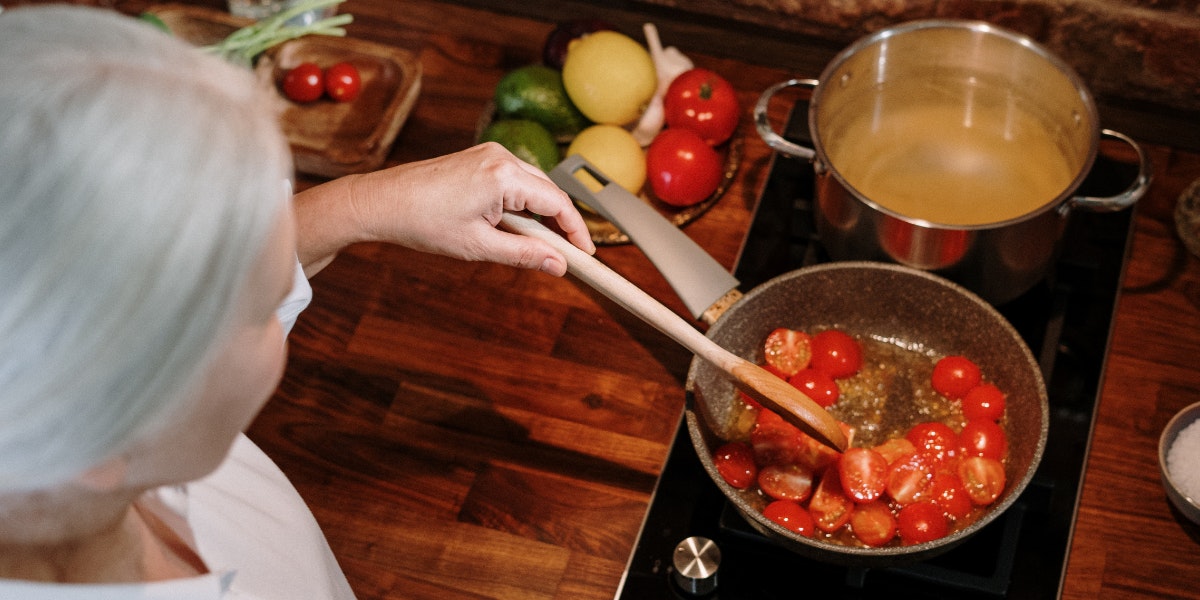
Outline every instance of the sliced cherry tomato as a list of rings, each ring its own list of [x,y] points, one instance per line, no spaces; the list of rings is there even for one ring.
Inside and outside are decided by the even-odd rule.
[[[993,420],[975,420],[967,423],[959,435],[962,457],[975,456],[980,456],[997,460],[1003,460],[1007,452],[1007,437],[1003,428]]]
[[[949,518],[956,520],[966,517],[973,510],[973,504],[963,487],[961,480],[956,473],[944,472],[939,472],[934,474],[929,487],[929,498],[940,507]]]
[[[914,452],[888,466],[886,491],[895,502],[901,505],[906,505],[925,499],[932,480],[935,468],[935,460],[929,454],[921,452]]]
[[[836,379],[849,377],[858,372],[862,365],[862,357],[860,344],[852,336],[840,330],[830,329],[818,333],[812,337],[812,368],[823,371]]]
[[[905,544],[916,544],[932,541],[944,537],[949,532],[949,524],[941,508],[929,500],[908,505],[900,509],[897,518],[899,535]]]
[[[880,454],[888,461],[889,465],[916,452],[916,447],[907,439],[903,437],[896,437],[888,440],[874,447],[874,450]]]
[[[338,102],[349,102],[358,97],[362,86],[360,73],[354,65],[348,62],[339,62],[329,67],[325,72],[325,91],[329,97]]]
[[[766,506],[763,510],[764,516],[789,530],[806,537],[813,537],[815,533],[815,523],[811,514],[795,501],[783,500],[776,500]]]
[[[786,328],[777,328],[768,335],[764,343],[764,358],[766,365],[773,368],[787,379],[802,369],[807,368],[811,359],[811,353],[810,338],[806,333]]]
[[[718,472],[727,483],[738,489],[746,489],[757,480],[758,468],[754,461],[754,456],[749,446],[740,442],[729,442],[719,447],[714,453],[713,460]]]
[[[740,115],[739,103],[734,89],[727,80],[711,70],[700,68],[693,68],[678,75],[672,80],[663,96],[664,117],[668,126],[674,128],[686,128],[696,132],[707,144],[715,146],[728,140],[736,129]]]
[[[651,143],[646,152],[647,179],[656,198],[667,204],[680,207],[694,205],[706,199],[715,192],[723,176],[723,164],[720,156],[694,131],[680,128],[669,128],[660,132]]]
[[[758,414],[755,424],[750,436],[755,458],[759,465],[780,464],[796,464],[807,468],[815,473],[820,471],[837,460],[838,453],[822,444],[785,421],[775,413],[763,408]],[[852,432],[847,432],[848,439]]]
[[[803,392],[811,399],[819,405],[826,408],[833,406],[837,401],[840,395],[840,391],[835,380],[823,371],[809,368],[800,370],[788,379],[790,384]]]
[[[811,495],[813,487],[813,474],[811,470],[795,464],[787,465],[769,465],[762,468],[759,472],[757,480],[760,489],[770,497],[779,500],[790,500],[800,502],[807,500]]]
[[[837,469],[831,468],[824,471],[809,503],[809,510],[816,524],[817,528],[827,533],[833,533],[845,526],[849,521],[855,505],[845,494],[842,488]]]
[[[976,456],[963,458],[958,469],[963,488],[974,504],[984,506],[992,504],[1004,490],[1006,479],[1003,464],[998,460]]]
[[[939,459],[956,456],[960,445],[957,433],[946,424],[939,422],[926,422],[915,425],[907,432],[905,437],[920,451],[925,451],[931,453]]]
[[[965,418],[969,420],[985,419],[995,421],[1001,420],[1004,414],[1006,403],[1005,394],[995,384],[983,383],[969,390],[962,400],[962,409]]]
[[[851,530],[858,539],[865,544],[872,547],[882,546],[890,541],[897,535],[897,521],[890,508],[887,504],[881,501],[876,501],[856,506],[851,515],[850,522]]]
[[[286,97],[294,102],[303,103],[315,101],[321,97],[325,90],[323,71],[313,62],[303,62],[285,73],[282,83],[282,88]]]
[[[887,461],[883,456],[868,448],[852,447],[844,451],[838,462],[838,471],[843,490],[849,498],[858,503],[866,503],[876,500],[885,490],[887,483]]]
[[[933,389],[948,399],[958,399],[964,397],[971,389],[980,384],[982,376],[980,368],[971,360],[962,356],[953,355],[941,358],[935,365],[932,374],[931,381]]]

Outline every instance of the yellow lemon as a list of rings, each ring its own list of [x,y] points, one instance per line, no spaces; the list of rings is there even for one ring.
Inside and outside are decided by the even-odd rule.
[[[591,121],[604,124],[625,125],[638,119],[656,90],[657,77],[652,58],[643,46],[628,36],[614,31],[598,31],[573,41],[568,49],[562,72],[563,84],[567,94],[576,107]]]
[[[599,124],[590,126],[579,133],[568,147],[566,155],[579,154],[598,170],[612,181],[635,194],[639,193],[646,179],[646,161],[644,152],[640,145],[628,131],[614,125]],[[595,192],[601,188],[600,183],[582,170],[575,175]]]

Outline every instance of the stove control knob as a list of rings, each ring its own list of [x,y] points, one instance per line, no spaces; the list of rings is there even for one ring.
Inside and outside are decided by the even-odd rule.
[[[676,546],[673,558],[673,573],[676,584],[689,595],[702,596],[713,592],[717,587],[717,577],[721,559],[720,548],[711,540],[697,535],[685,539]]]

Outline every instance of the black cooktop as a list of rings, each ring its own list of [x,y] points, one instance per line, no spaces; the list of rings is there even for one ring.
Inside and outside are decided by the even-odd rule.
[[[1027,293],[997,308],[1018,329],[1041,365],[1050,397],[1050,424],[1046,451],[1030,485],[1005,513],[958,546],[937,557],[912,565],[882,569],[844,567],[810,560],[774,544],[750,527],[702,469],[682,420],[616,599],[694,598],[674,583],[672,558],[677,543],[697,535],[713,540],[721,550],[716,589],[699,597],[729,599],[841,598],[1022,599],[1056,598],[1059,594],[1123,264],[1131,229],[1131,211],[1104,214],[1076,211],[1070,218],[1061,253],[1050,275]],[[747,290],[777,275],[803,266],[827,261],[816,234],[812,211],[813,173],[810,163],[776,154],[734,273]],[[1138,167],[1100,157],[1079,194],[1110,195],[1122,190],[1136,175]],[[806,103],[796,105],[783,132],[790,139],[807,143]]]

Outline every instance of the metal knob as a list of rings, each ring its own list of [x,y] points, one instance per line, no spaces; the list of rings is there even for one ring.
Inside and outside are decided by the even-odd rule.
[[[717,588],[717,574],[721,559],[720,548],[711,540],[697,535],[685,539],[676,546],[673,557],[675,583],[687,594],[698,596],[706,595]]]

